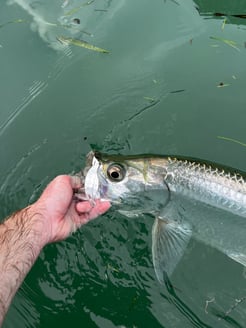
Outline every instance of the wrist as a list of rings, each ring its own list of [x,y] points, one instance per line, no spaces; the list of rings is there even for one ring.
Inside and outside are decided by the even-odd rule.
[[[8,249],[8,255],[5,259],[8,263],[8,258],[12,257],[17,259],[22,257],[22,253],[27,255],[29,263],[34,263],[40,252],[44,246],[41,236],[40,232],[41,228],[40,220],[33,214],[31,206],[25,208],[14,213],[5,220],[0,226],[0,233],[2,240],[0,243],[0,249],[4,248]],[[4,260],[2,257],[1,260]]]
[[[36,209],[35,205],[31,205],[27,207],[12,214],[4,223],[5,228],[10,234],[12,230],[14,234],[20,235],[19,240],[23,239],[23,242],[27,243],[32,247],[34,256],[37,257],[39,253],[46,243],[45,238],[44,228],[45,222],[42,216]]]
[[[33,238],[33,243],[35,243],[37,248],[41,250],[43,247],[49,243],[49,224],[47,218],[44,214],[38,203],[34,203],[26,208],[26,215],[25,213],[26,219],[26,225],[28,225],[30,230],[30,234]]]

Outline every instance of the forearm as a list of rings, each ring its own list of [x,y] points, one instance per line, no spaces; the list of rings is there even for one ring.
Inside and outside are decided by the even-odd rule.
[[[12,299],[29,270],[38,256],[43,246],[39,231],[42,231],[43,220],[39,219],[38,214],[31,213],[33,208],[29,207],[16,213],[9,217],[4,223],[0,224],[0,327]]]
[[[82,225],[102,214],[108,210],[110,206],[110,202],[100,202],[98,199],[93,206],[89,201],[78,202],[73,196],[76,191],[82,187],[80,178],[76,176],[61,175],[55,178],[46,188],[39,199],[32,205],[12,215],[0,225],[0,326],[11,302],[13,297],[20,286],[23,280],[38,256],[41,250],[46,244],[64,239]]]

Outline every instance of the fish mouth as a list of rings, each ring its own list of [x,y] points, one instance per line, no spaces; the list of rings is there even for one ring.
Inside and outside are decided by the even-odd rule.
[[[97,153],[93,151],[90,151],[86,156],[85,167],[80,171],[80,175],[82,180],[83,185],[85,183],[85,179],[88,172],[93,165],[93,158],[96,157],[97,159],[96,155]]]
[[[85,167],[82,172],[84,184],[84,194],[86,195],[87,199],[93,202],[97,199],[100,199],[100,201],[108,201],[112,202],[112,200],[106,196],[108,187],[107,186],[108,184],[106,179],[101,175],[100,174],[99,169],[101,165],[102,155],[100,152],[91,151],[87,154],[86,159],[86,163]],[[99,178],[100,175],[100,180]]]
[[[85,167],[83,171],[84,183],[84,187],[85,195],[86,195],[88,199],[93,201],[97,199],[101,198],[101,193],[99,180],[98,175],[98,171],[100,164],[95,155],[95,151],[91,151],[87,154],[86,159],[86,163]]]
[[[83,171],[83,174],[85,177],[88,171],[91,167],[93,162],[93,159],[95,155],[94,151],[90,151],[86,156],[86,165]]]
[[[90,169],[93,165],[93,158],[95,157],[95,153],[92,151],[90,151],[86,156],[86,158],[85,167],[79,171],[76,175],[77,176],[80,178],[82,185],[82,187],[78,189],[74,192],[73,199],[76,201],[90,200],[88,196],[85,191],[85,183],[87,174]]]

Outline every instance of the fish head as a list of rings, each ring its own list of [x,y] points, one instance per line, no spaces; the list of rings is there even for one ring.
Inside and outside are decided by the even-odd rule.
[[[113,204],[118,206],[121,211],[134,214],[139,213],[157,213],[165,206],[169,199],[169,191],[164,178],[164,167],[157,165],[151,158],[134,156],[130,157],[109,155],[104,155],[97,152],[90,152],[87,156],[86,166],[83,173],[85,178],[85,193],[89,200],[104,199],[109,201]]]

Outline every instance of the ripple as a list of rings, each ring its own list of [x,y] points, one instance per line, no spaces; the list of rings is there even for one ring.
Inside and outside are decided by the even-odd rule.
[[[30,178],[34,163],[35,163],[34,158],[39,151],[41,151],[47,142],[47,140],[45,139],[39,143],[34,145],[25,153],[20,157],[16,159],[14,163],[11,163],[8,168],[4,173],[0,180],[0,197],[2,206],[1,209],[1,217],[3,218],[8,215],[12,212],[19,208],[26,206],[27,202],[31,203],[36,199],[40,192],[47,183],[49,178],[46,176],[41,178],[37,182]]]
[[[21,102],[12,112],[4,122],[0,126],[0,136],[2,136],[11,123],[18,117],[27,106],[47,88],[48,84],[47,82],[41,81],[33,81],[31,85],[28,89],[28,94],[23,98]]]
[[[39,327],[40,321],[40,314],[36,307],[31,295],[34,295],[34,290],[29,287],[25,282],[23,284],[16,295],[7,314],[3,327],[6,328],[18,327],[33,328]]]

